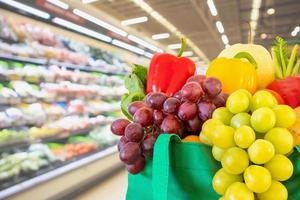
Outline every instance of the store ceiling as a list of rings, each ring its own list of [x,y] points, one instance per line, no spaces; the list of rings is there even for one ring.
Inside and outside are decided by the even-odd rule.
[[[180,31],[194,42],[206,55],[210,59],[214,58],[224,47],[220,34],[217,30],[215,23],[218,19],[222,22],[230,44],[239,43],[239,42],[246,43],[248,35],[248,26],[247,24],[250,20],[250,15],[252,8],[252,0],[214,0],[218,13],[218,17],[212,17],[205,0],[145,0],[150,6],[177,27]],[[276,35],[280,35],[286,39],[297,39],[291,36],[292,30],[298,25],[300,25],[300,0],[262,0],[256,33],[254,41],[269,48]],[[131,27],[149,36],[155,34],[169,32],[168,30],[130,0],[94,0],[91,5],[111,15],[121,21],[126,19],[144,16],[148,16],[149,20],[144,23],[133,25]],[[159,40],[163,45],[167,45],[179,42],[179,38],[173,33],[168,39]],[[266,11],[271,7],[275,9],[274,15],[268,15]],[[266,33],[268,38],[262,39],[260,37],[262,33]]]

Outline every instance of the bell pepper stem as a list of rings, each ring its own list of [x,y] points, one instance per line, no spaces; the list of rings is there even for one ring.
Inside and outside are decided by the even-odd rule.
[[[181,57],[183,53],[186,48],[187,44],[186,38],[181,38],[181,47],[177,55],[177,57]]]
[[[253,44],[253,40],[252,31],[251,23],[249,22],[247,22],[248,28],[248,44]]]
[[[234,57],[235,58],[241,59],[242,58],[247,59],[251,64],[255,66],[255,69],[257,69],[257,64],[254,58],[247,52],[241,52],[237,53]]]

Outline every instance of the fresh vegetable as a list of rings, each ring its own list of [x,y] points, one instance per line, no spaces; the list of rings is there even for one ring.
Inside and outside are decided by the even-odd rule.
[[[147,77],[147,73],[148,69],[145,67],[137,64],[133,64],[132,71],[132,73],[136,75],[140,80],[143,84],[145,88],[146,86]]]
[[[188,78],[194,75],[196,67],[194,62],[188,58],[184,57],[181,57],[182,53],[186,46],[186,40],[182,38],[182,46],[180,51],[178,55],[176,56],[166,53],[158,53],[154,55],[151,61],[147,77],[147,93],[154,92],[161,92],[165,93],[169,96],[171,96],[181,89],[186,82]]]
[[[274,65],[270,54],[267,49],[260,45],[250,44],[235,44],[225,49],[219,54],[218,58],[232,58],[236,55],[241,52],[245,52],[251,55],[257,64],[256,66],[257,78],[257,87],[258,89],[262,89],[266,87],[274,80]],[[228,71],[227,73],[232,73],[232,71]],[[236,80],[237,79],[239,78],[235,76]]]
[[[300,105],[300,77],[297,75],[299,70],[300,60],[297,55],[298,49],[298,45],[294,46],[290,57],[288,57],[287,52],[287,46],[285,41],[281,37],[277,37],[274,45],[272,48],[272,55],[275,63],[275,67],[276,75],[277,80],[274,80],[269,86],[268,84],[268,89],[272,90],[278,93],[283,99],[286,104],[294,108]]]
[[[257,84],[257,75],[255,69],[256,63],[253,59],[251,55],[247,53],[239,53],[233,58],[217,58],[211,62],[206,73],[207,77],[215,77],[220,80],[222,84],[223,92],[227,93],[231,93],[241,88],[246,89],[253,94],[256,90]],[[240,58],[244,58],[252,62],[252,64],[244,61]]]

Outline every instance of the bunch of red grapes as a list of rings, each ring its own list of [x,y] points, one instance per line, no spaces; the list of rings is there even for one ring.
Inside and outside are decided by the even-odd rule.
[[[128,108],[129,113],[133,116],[133,122],[131,122],[126,119],[119,119],[113,122],[111,126],[111,131],[115,134],[121,136],[118,146],[120,159],[126,164],[128,172],[135,174],[143,170],[145,163],[145,159],[152,156],[155,142],[158,136],[163,133],[172,134],[176,134],[182,138],[186,137],[188,135],[199,135],[203,122],[211,118],[213,112],[216,108],[224,106],[228,96],[224,93],[221,94],[222,86],[219,80],[213,77],[207,78],[201,75],[196,75],[189,78],[181,90],[172,97],[168,97],[164,93],[158,92],[148,93],[144,100],[145,101],[136,101],[131,103]]]

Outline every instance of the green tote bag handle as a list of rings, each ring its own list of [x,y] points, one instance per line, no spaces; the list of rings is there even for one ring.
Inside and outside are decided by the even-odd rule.
[[[152,184],[153,190],[153,199],[156,200],[167,200],[168,192],[168,187],[170,162],[169,149],[170,145],[172,141],[180,143],[180,139],[177,135],[169,134],[162,134],[158,139],[155,144],[153,162],[153,180]]]

